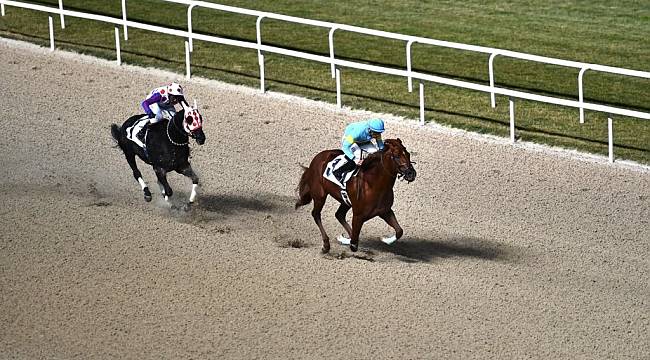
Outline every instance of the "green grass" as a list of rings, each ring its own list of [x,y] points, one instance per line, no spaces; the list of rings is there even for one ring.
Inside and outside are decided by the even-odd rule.
[[[350,0],[346,1],[224,0],[216,3],[423,37],[498,48],[557,58],[645,71],[650,71],[650,2],[631,0],[613,2],[604,0],[582,1],[490,1]],[[534,102],[516,101],[517,134],[522,140],[571,148],[607,155],[607,115],[587,111],[585,124],[578,124],[578,110]],[[509,126],[507,98],[497,97],[497,109],[490,108],[489,94],[428,83],[425,87],[427,120],[477,132],[508,136]],[[343,103],[347,106],[419,118],[417,83],[413,93],[407,91],[406,79],[351,69],[342,69]],[[267,89],[330,102],[336,102],[335,84],[328,65],[268,53],[265,59]],[[578,70],[501,57],[496,57],[495,64],[497,86],[557,97],[576,99]],[[191,67],[194,75],[255,87],[260,86],[256,51],[196,41]],[[484,84],[488,82],[486,55],[418,44],[413,45],[413,67],[417,71]],[[122,42],[122,58],[125,63],[162,68],[184,74],[184,39],[129,28],[129,42]],[[650,112],[650,80],[588,71],[584,78],[586,101]],[[337,57],[379,65],[405,68],[405,42],[339,31],[334,34]],[[65,30],[60,29],[55,16],[57,47],[111,59],[115,58],[113,25],[67,17]],[[262,22],[264,43],[328,56],[327,30],[266,19]],[[193,28],[197,32],[254,42],[256,18],[196,7]],[[616,116],[614,123],[616,157],[650,164],[650,121]],[[47,14],[7,7],[7,16],[0,18],[0,35],[48,45]],[[173,24],[177,29],[186,29],[186,6],[154,0],[127,1],[129,20],[161,25]],[[64,0],[65,8],[121,17],[120,0]],[[31,2],[58,6],[58,0],[41,0]]]

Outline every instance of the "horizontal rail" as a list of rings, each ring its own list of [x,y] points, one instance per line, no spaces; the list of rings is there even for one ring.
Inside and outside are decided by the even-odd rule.
[[[650,79],[650,72],[640,71],[552,58],[493,48],[451,42],[393,33],[347,25],[295,17],[193,0],[160,0],[167,2],[188,5],[187,30],[171,29],[163,26],[151,25],[128,20],[126,14],[126,0],[122,0],[122,18],[74,11],[64,9],[62,0],[59,0],[59,8],[7,0],[0,0],[2,7],[2,16],[5,16],[5,5],[28,9],[60,15],[63,28],[64,16],[68,16],[99,21],[115,25],[117,61],[121,63],[118,26],[124,26],[124,38],[128,40],[126,27],[130,27],[185,38],[187,78],[190,78],[190,55],[193,39],[209,42],[257,50],[259,60],[261,90],[264,91],[264,53],[272,53],[309,60],[331,65],[332,75],[336,79],[337,105],[341,108],[341,75],[340,68],[350,68],[403,77],[407,78],[409,91],[412,90],[412,78],[420,81],[420,120],[424,123],[424,104],[423,81],[432,82],[491,94],[492,106],[495,106],[494,95],[500,95],[509,97],[511,138],[514,143],[514,99],[529,100],[580,109],[580,123],[584,122],[584,109],[608,114],[609,132],[610,161],[613,161],[613,132],[611,124],[612,114],[650,120],[650,113],[614,107],[606,105],[584,102],[582,81],[585,70],[598,71]],[[493,60],[497,56],[502,56],[531,61],[581,69],[578,78],[578,100],[559,98],[523,92],[494,86]],[[489,54],[489,64],[490,86],[412,71],[411,60],[411,48],[414,43],[418,43]],[[335,58],[333,36],[334,32],[340,30],[392,39],[406,41],[407,69],[385,67]],[[321,27],[329,29],[329,52],[327,56],[282,48],[263,44],[261,40],[261,19],[271,19]],[[194,33],[192,29],[192,10],[196,7],[200,7],[257,17],[256,28],[257,37],[255,42],[235,40],[217,36]],[[49,18],[50,27],[51,49],[54,49],[54,36],[51,16]]]
[[[572,100],[557,98],[479,84],[399,69],[379,66],[339,59],[333,59],[329,56],[325,56],[250,42],[208,35],[193,33],[183,30],[170,29],[160,26],[145,24],[127,20],[126,24],[130,27],[186,38],[191,36],[195,39],[208,42],[234,46],[299,58],[315,61],[328,64],[333,63],[338,66],[404,77],[410,77],[421,80],[483,92],[493,92],[497,94],[516,98],[596,111],[644,119],[650,119],[650,113],[618,108],[601,104],[587,103]],[[40,5],[23,3],[7,0],[0,0],[7,5],[75,17],[100,21],[117,25],[122,25],[125,20],[103,15],[91,14]],[[202,5],[200,1],[162,0],[176,3]],[[265,14],[264,17],[272,14],[247,9],[246,14],[254,15]],[[234,7],[205,3],[211,8],[229,9]],[[295,17],[275,15],[279,19],[300,19]],[[309,21],[321,24],[332,24],[318,21]]]
[[[501,56],[509,57],[536,62],[576,68],[580,69],[588,66],[592,70],[630,76],[646,78],[650,79],[650,72],[586,63],[541,56],[500,49],[439,40],[383,31],[348,25],[277,14],[206,2],[202,1],[180,0],[161,0],[163,1],[196,6],[257,17],[261,17],[295,23],[326,28],[334,28],[340,30],[381,37],[391,39],[450,48],[483,53],[488,54],[497,54]]]

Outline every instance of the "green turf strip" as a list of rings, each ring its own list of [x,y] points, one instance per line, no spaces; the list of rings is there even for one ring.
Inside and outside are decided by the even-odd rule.
[[[216,3],[409,35],[510,50],[537,55],[650,72],[650,2],[644,1],[529,1],[387,1],[349,0],[345,1],[231,0]],[[517,136],[522,140],[577,149],[607,155],[607,114],[586,111],[586,124],[579,124],[579,110],[529,101],[516,101]],[[497,109],[490,108],[489,94],[430,83],[425,83],[426,120],[478,132],[509,136],[508,98],[497,97]],[[419,101],[416,83],[414,93],[408,93],[405,78],[342,68],[343,105],[419,118]],[[495,59],[496,86],[533,93],[577,100],[577,69],[501,57]],[[330,102],[336,102],[335,85],[329,65],[267,53],[265,64],[267,89]],[[192,59],[192,74],[259,88],[257,51],[196,41]],[[412,47],[413,70],[488,85],[487,55],[419,44]],[[122,43],[122,62],[185,73],[184,39],[131,28],[128,41]],[[650,112],[650,80],[588,71],[584,77],[585,101]],[[406,68],[405,42],[339,31],[335,35],[336,57],[378,65]],[[66,17],[66,29],[61,29],[55,16],[56,47],[111,59],[115,58],[113,25],[92,21]],[[329,56],[327,29],[264,19],[262,32],[265,44]],[[193,12],[194,32],[256,42],[255,17],[231,14],[198,7]],[[624,117],[614,117],[615,157],[650,164],[650,121]],[[6,6],[6,16],[0,19],[0,36],[49,45],[47,14]],[[156,0],[131,0],[127,2],[129,20],[186,30],[187,6]],[[121,18],[121,2],[117,0],[64,0],[64,8]],[[29,1],[58,7],[58,0]]]

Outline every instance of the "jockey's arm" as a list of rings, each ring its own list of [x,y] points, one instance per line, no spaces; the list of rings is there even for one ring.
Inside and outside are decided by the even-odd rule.
[[[384,144],[382,139],[381,136],[377,137],[376,140],[377,146],[380,151],[384,149]]]
[[[156,93],[144,100],[141,105],[147,115],[151,118],[155,117],[159,114],[155,114],[153,110],[152,110],[150,106],[159,102],[162,98],[160,94],[156,92]]]
[[[350,135],[345,135],[343,139],[342,140],[342,149],[345,155],[350,159],[354,160],[355,157],[353,151],[352,153],[351,146],[355,143],[354,138]]]

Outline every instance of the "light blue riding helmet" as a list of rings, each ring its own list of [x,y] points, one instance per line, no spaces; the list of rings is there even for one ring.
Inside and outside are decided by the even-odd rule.
[[[376,118],[375,119],[371,119],[367,121],[369,129],[369,130],[378,133],[383,133],[385,130],[384,126],[384,122],[382,119]]]

